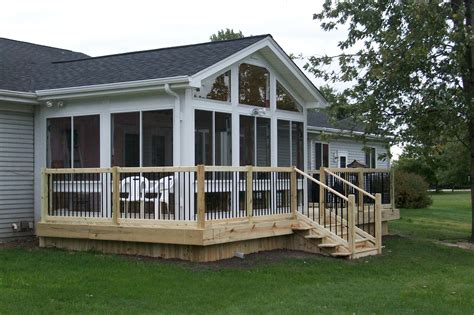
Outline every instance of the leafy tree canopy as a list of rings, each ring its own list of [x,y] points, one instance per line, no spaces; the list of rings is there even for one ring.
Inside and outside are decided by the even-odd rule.
[[[244,36],[242,32],[243,31],[234,32],[234,30],[232,29],[226,28],[225,30],[223,29],[218,31],[217,34],[213,34],[210,36],[210,40],[213,42],[218,41],[236,39],[243,38]]]
[[[340,54],[332,56],[314,56],[309,58],[305,68],[316,76],[331,82],[344,82],[352,84],[340,93],[340,101],[334,106],[341,107],[347,113],[365,123],[367,133],[374,133],[386,136],[394,142],[416,146],[435,147],[454,139],[470,150],[471,178],[474,174],[474,122],[473,97],[474,75],[473,66],[474,52],[471,48],[474,41],[472,26],[473,5],[470,0],[421,1],[364,0],[342,1],[326,0],[321,12],[314,14],[314,19],[319,21],[323,30],[330,31],[347,27],[347,37],[339,42]],[[474,192],[471,181],[472,202],[474,202]],[[474,242],[474,219],[473,215],[473,232],[471,237]],[[337,63],[337,69],[327,66]]]

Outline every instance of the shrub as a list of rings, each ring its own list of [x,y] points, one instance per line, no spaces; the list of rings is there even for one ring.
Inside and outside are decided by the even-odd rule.
[[[416,174],[410,173],[403,171],[397,170],[395,173],[395,202],[397,207],[402,208],[424,208],[431,205],[432,201],[428,193],[429,186],[425,179],[421,176]]]

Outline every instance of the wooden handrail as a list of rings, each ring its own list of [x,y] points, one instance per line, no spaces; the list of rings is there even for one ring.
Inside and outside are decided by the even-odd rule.
[[[339,197],[346,201],[348,201],[348,198],[330,187],[319,181],[302,171],[297,168],[293,169],[298,173],[309,179],[327,190],[333,193]]]
[[[375,196],[371,194],[357,186],[353,184],[336,174],[332,172],[327,169],[325,169],[325,172],[333,176],[347,184],[365,195],[375,200],[376,198]]]

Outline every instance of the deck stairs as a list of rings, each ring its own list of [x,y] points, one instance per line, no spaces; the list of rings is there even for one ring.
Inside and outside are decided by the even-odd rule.
[[[382,249],[381,242],[381,234],[374,236],[368,233],[356,225],[353,220],[352,229],[347,219],[350,214],[358,216],[351,211],[357,212],[353,204],[352,210],[347,208],[351,207],[350,199],[346,196],[340,196],[348,199],[347,207],[344,211],[347,215],[343,218],[332,211],[325,209],[323,214],[316,213],[320,223],[325,222],[325,224],[321,224],[311,218],[315,215],[310,216],[297,212],[298,223],[292,227],[294,233],[305,240],[308,245],[319,248],[321,254],[329,256],[349,259],[353,259],[380,254]],[[331,193],[337,193],[331,188],[311,177],[303,172],[298,170],[300,174],[311,180],[316,181],[323,189],[327,189]],[[316,208],[314,211],[320,212]],[[370,193],[363,192],[368,195]]]

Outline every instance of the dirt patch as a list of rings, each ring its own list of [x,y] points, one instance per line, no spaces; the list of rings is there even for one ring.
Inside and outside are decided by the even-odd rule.
[[[30,250],[39,248],[38,247],[38,239],[35,237],[27,237],[19,239],[10,241],[3,242],[0,242],[0,250],[3,249],[13,249],[18,248]]]
[[[324,257],[321,255],[308,253],[299,251],[285,250],[274,250],[270,251],[265,251],[249,254],[243,259],[237,257],[211,262],[192,262],[176,259],[168,259],[139,256],[132,256],[122,255],[122,257],[129,260],[153,262],[167,263],[192,269],[193,270],[207,270],[236,269],[248,269],[278,263],[290,259],[313,259],[316,257]]]
[[[459,248],[471,250],[474,250],[474,243],[464,242],[451,243],[447,242],[440,242],[440,244],[442,244],[446,246]]]

